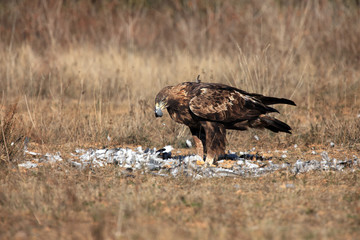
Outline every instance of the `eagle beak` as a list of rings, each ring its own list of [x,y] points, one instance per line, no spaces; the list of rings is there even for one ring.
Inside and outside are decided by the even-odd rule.
[[[157,103],[155,107],[155,117],[162,117],[163,115],[162,109],[161,105]]]
[[[156,108],[155,111],[155,116],[158,117],[162,117],[163,116],[163,112],[162,112],[161,108]]]

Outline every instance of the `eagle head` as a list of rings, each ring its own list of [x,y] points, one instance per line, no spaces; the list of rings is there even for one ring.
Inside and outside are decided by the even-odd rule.
[[[162,117],[163,115],[163,114],[162,110],[166,108],[168,104],[168,98],[169,94],[168,93],[172,86],[168,86],[168,87],[163,88],[157,95],[155,99],[155,116],[158,117]]]
[[[161,102],[155,103],[155,117],[161,117],[163,116],[163,112],[162,111],[165,107],[166,106],[163,101],[159,101]]]

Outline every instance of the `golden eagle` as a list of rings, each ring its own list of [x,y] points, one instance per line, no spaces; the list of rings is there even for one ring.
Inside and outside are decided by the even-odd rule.
[[[254,93],[248,93],[242,90],[227,85],[216,83],[203,83],[197,81],[195,82],[186,82],[173,86],[168,86],[162,89],[157,95],[155,99],[155,116],[160,117],[164,116],[162,110],[166,108],[172,119],[179,123],[185,124],[190,128],[196,147],[197,154],[201,156],[206,155],[206,164],[212,164],[220,156],[225,155],[226,133],[226,129],[239,130],[246,130],[249,128],[265,128],[275,132],[283,132],[290,133],[291,127],[279,120],[265,114],[279,111],[269,106],[275,104],[287,104],[297,106],[293,101],[283,98],[269,97]]]

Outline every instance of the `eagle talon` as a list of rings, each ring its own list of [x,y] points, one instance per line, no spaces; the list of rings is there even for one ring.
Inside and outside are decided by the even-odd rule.
[[[209,167],[216,167],[216,165],[212,164],[212,163],[200,160],[196,160],[196,165],[200,166]]]
[[[217,166],[211,163],[207,163],[209,162],[205,163],[206,165],[206,167],[217,167]]]
[[[205,165],[205,162],[200,160],[196,160],[196,165],[202,166]]]
[[[208,157],[207,156],[205,162],[206,166],[215,166],[214,163],[214,158]]]

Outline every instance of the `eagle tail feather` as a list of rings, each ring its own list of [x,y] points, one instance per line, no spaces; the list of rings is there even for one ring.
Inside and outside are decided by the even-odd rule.
[[[274,112],[279,113],[279,111],[277,109],[267,106],[266,107],[267,112]]]
[[[265,128],[277,133],[278,132],[285,132],[291,134],[291,127],[285,123],[275,118],[267,116],[264,116],[260,118],[260,119],[262,123]]]
[[[256,96],[253,96],[264,104],[266,105],[281,104],[286,104],[296,106],[295,102],[294,102],[291,100],[283,98],[279,98],[273,97],[264,96],[257,94],[253,94]]]

